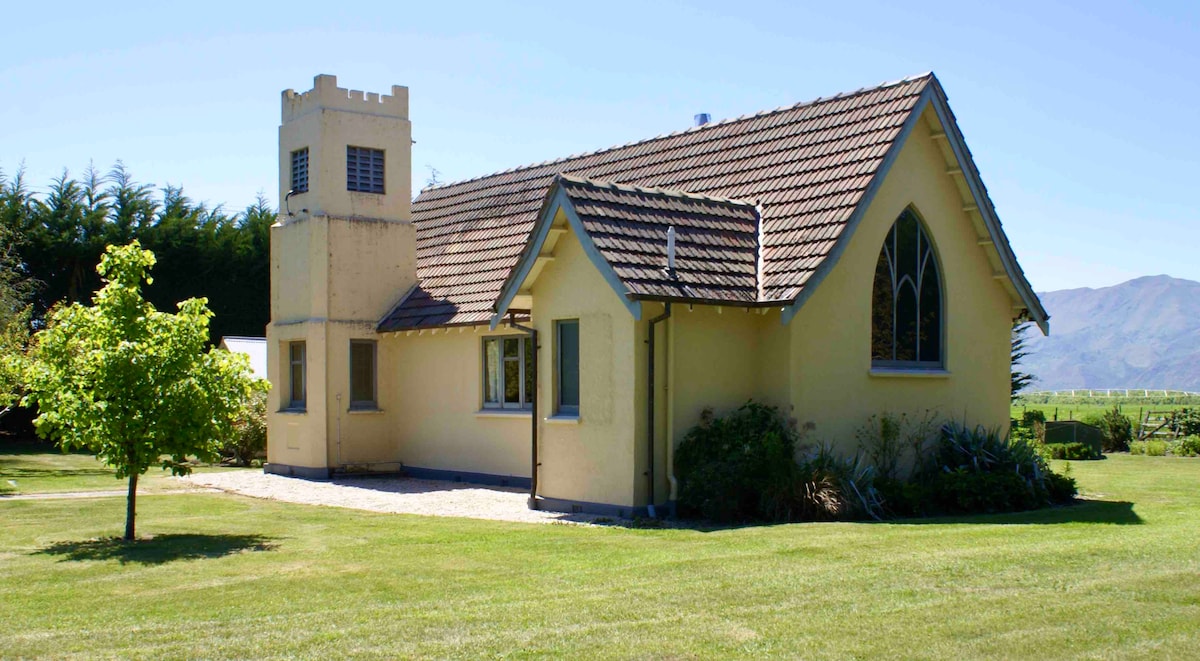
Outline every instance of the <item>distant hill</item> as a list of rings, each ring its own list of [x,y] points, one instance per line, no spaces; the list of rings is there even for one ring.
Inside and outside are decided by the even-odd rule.
[[[1096,289],[1086,288],[1048,292],[1038,294],[1051,317],[1051,335],[1045,338],[1038,332],[1028,332],[1030,353],[1022,369],[1038,378],[1032,390],[1055,390],[1073,388],[1162,388],[1200,391],[1200,283],[1161,275],[1138,278],[1115,286]]]

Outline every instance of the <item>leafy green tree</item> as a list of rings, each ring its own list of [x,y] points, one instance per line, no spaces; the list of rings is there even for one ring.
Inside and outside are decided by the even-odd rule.
[[[253,392],[267,387],[251,377],[246,357],[217,349],[206,349],[211,314],[202,298],[179,302],[177,314],[160,312],[142,298],[140,288],[156,258],[136,241],[127,246],[107,248],[97,270],[105,285],[93,296],[91,307],[75,304],[54,309],[46,327],[35,335],[28,373],[29,402],[37,404],[40,413],[35,422],[38,434],[56,440],[64,450],[86,448],[116,470],[118,478],[129,478],[125,540],[135,537],[136,488],[139,476],[156,464],[178,476],[190,473],[189,457],[211,462],[216,459],[219,440],[230,435],[236,418]]]
[[[1014,400],[1018,398],[1021,392],[1035,381],[1036,377],[1028,373],[1023,372],[1017,369],[1028,354],[1026,331],[1030,326],[1031,322],[1015,322],[1012,327],[1011,340],[1011,382],[1010,399]]]
[[[1114,405],[1112,409],[1107,411],[1100,420],[1100,427],[1103,434],[1102,448],[1104,452],[1119,452],[1128,451],[1130,442],[1132,438],[1132,424],[1129,418],[1121,412],[1119,405]]]
[[[13,232],[4,224],[0,224],[0,418],[10,412],[22,393],[24,381],[24,356],[30,333],[30,309],[26,302],[33,288],[32,282],[23,272],[22,266],[16,255]]]
[[[41,284],[31,300],[33,323],[40,323],[56,303],[84,303],[101,284],[95,269],[106,245],[123,245],[135,238],[160,258],[153,284],[145,288],[145,298],[160,309],[170,309],[178,300],[205,296],[213,313],[209,341],[216,344],[223,335],[262,335],[269,316],[269,227],[277,220],[275,211],[262,196],[240,213],[226,213],[223,208],[191,200],[180,186],[168,185],[161,188],[138,182],[127,167],[119,161],[103,175],[91,163],[78,178],[65,170],[39,193],[32,193],[20,169],[11,180],[0,171],[0,223],[11,228],[20,239],[17,251],[27,273]]]

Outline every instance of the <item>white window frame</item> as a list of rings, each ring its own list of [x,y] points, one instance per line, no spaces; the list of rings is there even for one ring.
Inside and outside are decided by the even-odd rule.
[[[496,410],[531,410],[534,394],[527,392],[527,384],[526,361],[528,345],[533,344],[530,337],[523,335],[500,335],[483,338],[481,346],[481,365],[482,385],[481,400],[483,409]],[[487,350],[490,342],[494,342],[498,345],[499,355],[499,376],[501,380],[499,391],[499,401],[488,402],[489,372]],[[506,361],[514,361],[518,363],[519,385],[519,402],[508,402],[504,400],[505,395],[503,385],[504,369]],[[516,340],[518,344],[518,357],[504,357],[504,340]]]

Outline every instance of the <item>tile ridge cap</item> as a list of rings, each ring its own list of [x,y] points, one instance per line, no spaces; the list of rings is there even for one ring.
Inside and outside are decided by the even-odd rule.
[[[751,208],[757,211],[758,203],[738,198],[733,198],[692,192],[680,189],[642,186],[611,181],[588,178],[559,173],[555,179],[574,184],[590,186],[594,188],[607,189],[666,197],[706,201],[735,206]]]
[[[909,76],[846,92],[841,92],[828,97],[818,97],[792,104],[714,121],[706,124],[601,148],[537,162],[508,168],[486,174],[427,187],[420,190],[418,196],[425,193],[463,185],[499,176],[575,160],[627,148],[638,145],[676,137],[690,133],[697,133],[718,127],[750,120],[801,108],[848,98],[910,83],[926,78],[937,80],[932,70],[920,74]]]

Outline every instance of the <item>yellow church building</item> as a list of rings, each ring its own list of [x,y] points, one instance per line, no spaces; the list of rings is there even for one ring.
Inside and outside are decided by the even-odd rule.
[[[271,233],[271,322],[266,330],[270,392],[268,472],[310,478],[370,471],[529,488],[531,508],[640,515],[675,501],[674,449],[705,408],[728,412],[751,399],[779,406],[813,428],[812,436],[852,453],[856,432],[872,414],[936,411],[943,417],[1003,429],[1009,420],[1010,330],[1015,319],[1033,320],[1048,333],[1047,315],[1019,267],[937,77],[928,74],[851,92],[627,144],[411,193],[411,136],[407,87],[393,86],[388,96],[338,88],[335,76],[317,76],[310,92],[283,91],[279,146],[281,214]]]

